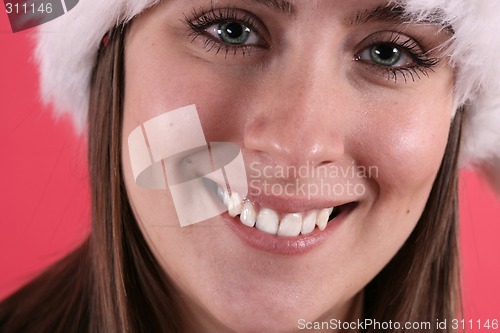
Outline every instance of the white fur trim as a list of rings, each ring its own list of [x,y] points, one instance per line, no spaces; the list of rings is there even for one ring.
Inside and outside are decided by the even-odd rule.
[[[452,63],[458,69],[455,92],[457,106],[466,106],[465,124],[460,161],[462,166],[482,164],[500,160],[500,20],[498,15],[500,8],[500,0],[393,0],[392,3],[402,5],[407,9],[408,15],[416,20],[430,17],[438,18],[452,26],[455,32],[449,49]],[[99,45],[104,34],[117,24],[126,22],[146,9],[158,3],[159,0],[81,0],[74,9],[54,21],[41,25],[37,32],[36,58],[39,63],[42,97],[45,103],[53,103],[57,114],[68,112],[72,115],[76,127],[81,134],[85,127],[87,115],[90,77]],[[436,17],[437,11],[443,14]]]
[[[86,126],[88,109],[90,79],[99,46],[104,35],[116,25],[127,22],[147,8],[157,4],[160,0],[82,0],[69,12],[54,20],[40,26],[36,34],[37,44],[35,53],[39,66],[41,92],[42,100],[46,103],[53,103],[56,114],[71,113],[77,132],[82,133]]]
[[[465,118],[460,159],[461,166],[472,166],[486,163],[490,164],[500,160],[500,64],[498,60],[500,51],[500,27],[499,23],[500,1],[494,0],[397,0],[392,2],[404,5],[408,13],[416,19],[424,19],[430,16],[436,19],[436,9],[443,14],[439,19],[453,27],[454,32],[449,51],[452,63],[457,69],[455,88],[456,106],[465,106]],[[498,172],[500,176],[500,165],[496,165]]]

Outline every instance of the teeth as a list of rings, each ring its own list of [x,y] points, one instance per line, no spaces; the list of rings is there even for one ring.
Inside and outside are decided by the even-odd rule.
[[[330,214],[329,210],[331,210],[327,208],[319,211],[319,213],[317,217],[316,225],[318,226],[319,230],[323,231],[326,227]]]
[[[256,222],[256,215],[257,215],[252,203],[248,202],[247,202],[243,204],[242,211],[240,217],[240,221],[245,225],[249,227],[254,227]]]
[[[228,213],[231,217],[235,217],[240,214],[241,214],[243,206],[243,203],[241,198],[239,194],[235,192],[232,192],[230,199],[230,201],[228,207]]]
[[[301,231],[301,234],[308,234],[314,231],[316,225],[317,217],[317,211],[315,210],[314,210],[307,212],[303,219]]]
[[[217,195],[227,208],[229,216],[234,217],[240,215],[240,220],[243,225],[250,227],[255,227],[259,230],[272,235],[276,235],[286,237],[294,237],[302,234],[304,235],[312,233],[317,225],[319,230],[322,231],[326,228],[329,218],[336,207],[325,208],[318,210],[312,210],[301,213],[291,213],[284,215],[280,222],[279,214],[275,211],[271,209],[263,207],[258,211],[250,201],[243,202],[243,200],[237,192],[232,191],[230,196],[228,190],[218,186]]]
[[[269,234],[276,235],[278,231],[279,220],[278,213],[273,210],[267,208],[263,208],[259,213],[257,219],[255,227],[259,230],[265,232]]]
[[[293,213],[295,214],[288,214],[284,217],[279,225],[278,234],[278,236],[283,236],[292,237],[297,236],[300,234],[302,226],[302,218],[301,214],[297,213]]]

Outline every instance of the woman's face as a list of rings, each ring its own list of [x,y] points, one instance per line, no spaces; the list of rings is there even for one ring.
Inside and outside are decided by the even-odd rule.
[[[434,49],[448,37],[446,31],[430,23],[406,24],[401,21],[398,10],[387,12],[381,0],[331,1],[195,0],[191,1],[169,0],[133,20],[126,40],[125,61],[125,94],[122,156],[125,181],[130,201],[143,234],[158,260],[188,301],[199,325],[211,325],[219,333],[223,325],[239,332],[285,332],[294,330],[306,321],[353,318],[361,312],[362,288],[385,266],[407,239],[421,216],[444,153],[452,114],[453,71]],[[246,167],[249,190],[244,211],[237,211],[251,227],[241,224],[239,215],[233,218],[226,213],[189,227],[180,227],[170,190],[147,190],[136,184],[131,171],[127,137],[134,129],[155,116],[192,104],[196,105],[207,142],[231,142],[241,147]]]

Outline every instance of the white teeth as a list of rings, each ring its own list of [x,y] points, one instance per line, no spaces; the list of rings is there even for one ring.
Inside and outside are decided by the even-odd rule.
[[[317,211],[315,210],[314,210],[307,212],[303,219],[301,231],[301,234],[308,234],[314,231],[316,225],[317,217]]]
[[[248,202],[247,202],[243,204],[243,205],[240,217],[240,221],[245,225],[249,227],[254,227],[256,222],[256,212],[254,208],[252,203]]]
[[[283,236],[292,237],[297,236],[300,234],[302,226],[302,217],[300,213],[295,213],[293,214],[287,214],[281,221],[279,225],[278,234],[278,236]]]
[[[317,225],[319,230],[322,231],[326,228],[329,217],[332,213],[335,207],[326,208],[318,210],[312,210],[302,213],[290,213],[285,215],[280,222],[279,214],[275,211],[268,208],[262,207],[259,212],[250,201],[243,202],[243,200],[237,192],[232,191],[230,196],[228,191],[222,187],[217,187],[217,195],[227,208],[229,216],[234,217],[240,215],[240,220],[243,225],[250,227],[255,227],[259,230],[272,235],[276,235],[286,237],[294,237],[302,234],[304,235],[312,233]]]
[[[242,200],[240,196],[237,192],[232,192],[230,199],[230,201],[228,207],[228,213],[231,217],[235,217],[240,214],[241,214],[242,210],[243,204]]]
[[[276,235],[278,231],[279,219],[277,212],[273,210],[267,208],[263,208],[259,213],[257,219],[255,227],[259,230],[265,232],[269,234]]]
[[[329,209],[327,208],[320,210],[318,215],[316,223],[319,229],[319,230],[323,231],[326,227],[328,222],[329,214],[330,216]]]

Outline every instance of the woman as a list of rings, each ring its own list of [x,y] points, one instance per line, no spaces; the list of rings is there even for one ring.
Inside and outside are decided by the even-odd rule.
[[[494,1],[428,3],[423,1],[385,2],[367,0],[344,3],[329,1],[198,0],[194,2],[171,0],[160,3],[115,1],[101,2],[82,1],[70,13],[39,31],[37,52],[45,96],[61,110],[70,107],[78,128],[88,127],[93,223],[92,235],[83,246],[0,305],[1,331],[100,332],[291,332],[299,329],[408,332],[453,330],[460,298],[458,275],[456,191],[458,162],[482,165],[498,157],[498,80],[488,79],[500,71],[488,49],[499,43],[494,36]],[[218,147],[214,141],[236,144],[244,159],[246,191],[234,188],[226,170],[222,179],[201,173],[203,156],[208,156],[214,172]],[[222,197],[213,205],[229,212],[184,224],[183,216],[209,208],[196,206],[205,190],[195,192],[185,206],[178,207],[178,189],[191,171],[210,180],[207,186]],[[208,154],[177,148],[200,133],[204,134],[194,147],[206,141]],[[159,165],[154,153],[159,149],[181,152],[180,160],[164,153]],[[142,172],[157,164],[160,176]],[[447,328],[437,326],[447,320]]]

